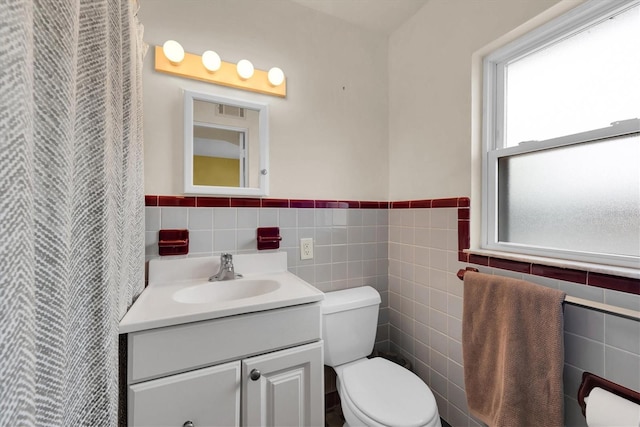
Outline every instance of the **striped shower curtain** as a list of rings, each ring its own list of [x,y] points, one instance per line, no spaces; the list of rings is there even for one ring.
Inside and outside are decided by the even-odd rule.
[[[142,44],[134,0],[0,0],[0,426],[114,426],[118,420],[118,322],[144,285],[144,218],[141,86]]]

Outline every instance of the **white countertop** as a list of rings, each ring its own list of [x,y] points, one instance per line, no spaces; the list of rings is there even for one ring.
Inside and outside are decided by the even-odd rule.
[[[233,256],[235,271],[244,277],[232,281],[208,282],[208,278],[217,272],[219,267],[219,257],[207,257],[168,259],[154,259],[149,262],[149,284],[120,322],[120,333],[129,333],[138,331],[261,311],[320,301],[324,298],[324,294],[307,282],[287,271],[287,254],[283,252],[269,252],[271,253],[242,254]],[[196,286],[242,286],[242,281],[276,281],[280,285],[277,289],[260,295],[222,301],[213,300],[200,303],[180,303],[174,297],[175,293],[186,288]]]

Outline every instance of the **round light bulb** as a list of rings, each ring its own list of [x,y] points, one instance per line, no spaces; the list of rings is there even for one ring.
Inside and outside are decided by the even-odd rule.
[[[276,67],[272,67],[268,72],[268,79],[271,85],[276,86],[278,86],[284,82],[285,77],[283,72],[280,68]]]
[[[237,72],[239,76],[243,79],[248,79],[252,77],[254,73],[254,68],[251,62],[245,59],[241,60],[237,63]]]
[[[202,58],[202,62],[205,68],[210,72],[214,72],[220,69],[221,65],[221,59],[219,55],[214,51],[208,50],[203,53]]]
[[[184,58],[185,53],[183,48],[177,41],[169,40],[164,43],[163,48],[163,52],[171,64],[178,65]]]

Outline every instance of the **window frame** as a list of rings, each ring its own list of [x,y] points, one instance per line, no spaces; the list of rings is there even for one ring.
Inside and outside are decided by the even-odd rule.
[[[640,133],[640,120],[636,118],[613,123],[607,127],[541,141],[527,141],[511,147],[505,147],[505,113],[506,67],[512,62],[571,36],[587,27],[594,25],[640,4],[640,0],[621,0],[608,2],[590,0],[564,14],[488,54],[483,60],[482,175],[482,206],[481,249],[519,254],[626,267],[638,267],[639,258],[631,256],[623,256],[582,252],[558,249],[544,248],[514,243],[500,242],[498,238],[498,173],[497,166],[500,158],[617,137]]]

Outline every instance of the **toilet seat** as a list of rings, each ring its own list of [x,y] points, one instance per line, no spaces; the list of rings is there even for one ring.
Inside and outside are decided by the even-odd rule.
[[[437,407],[434,396],[428,386],[413,373],[394,363],[382,358],[373,358],[352,363],[340,370],[340,378],[341,398],[360,418],[364,416],[370,420],[362,419],[363,423],[370,425],[378,425],[400,427],[418,427],[436,425],[440,425],[438,415]]]

